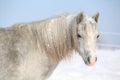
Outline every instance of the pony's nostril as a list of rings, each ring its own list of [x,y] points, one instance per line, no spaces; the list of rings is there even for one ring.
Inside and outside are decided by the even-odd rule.
[[[97,56],[95,60],[96,62],[97,60]]]
[[[88,61],[90,64],[90,57],[88,57]]]
[[[93,64],[97,61],[97,57],[93,56],[91,56],[87,58],[87,60],[89,64]]]

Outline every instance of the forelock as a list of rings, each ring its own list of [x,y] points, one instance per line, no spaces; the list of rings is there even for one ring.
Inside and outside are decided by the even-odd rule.
[[[88,15],[85,19],[86,24],[87,23],[90,23],[95,24],[96,23],[94,19],[92,17],[88,17]]]

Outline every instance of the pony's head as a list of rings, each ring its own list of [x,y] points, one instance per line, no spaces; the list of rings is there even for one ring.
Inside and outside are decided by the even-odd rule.
[[[78,25],[77,28],[77,37],[78,41],[77,39],[78,43],[77,48],[77,52],[81,55],[85,63],[85,64],[89,65],[93,65],[97,60],[97,57],[95,53],[96,53],[95,49],[96,45],[96,41],[99,36],[98,28],[97,25],[99,14],[98,12],[97,14],[93,16],[89,16],[84,13],[79,13],[81,14],[78,14],[76,18],[77,24]]]

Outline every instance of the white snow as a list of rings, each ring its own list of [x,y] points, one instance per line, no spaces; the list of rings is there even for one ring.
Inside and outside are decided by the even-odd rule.
[[[48,80],[120,80],[120,50],[112,50],[106,49],[108,50],[97,50],[97,55],[98,59],[96,64],[92,66],[89,66],[85,65],[82,59],[79,55],[73,55],[75,56],[71,59],[67,61],[62,61],[57,67],[54,72]]]

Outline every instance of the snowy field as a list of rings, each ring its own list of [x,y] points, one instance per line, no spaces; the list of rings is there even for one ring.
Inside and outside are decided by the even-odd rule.
[[[106,49],[108,50],[99,49],[101,50],[97,50],[97,55],[98,59],[97,63],[93,66],[89,66],[91,67],[85,65],[82,59],[79,55],[73,55],[75,56],[71,59],[69,60],[71,61],[62,61],[58,66],[54,72],[48,80],[120,80],[120,50],[114,50]]]

